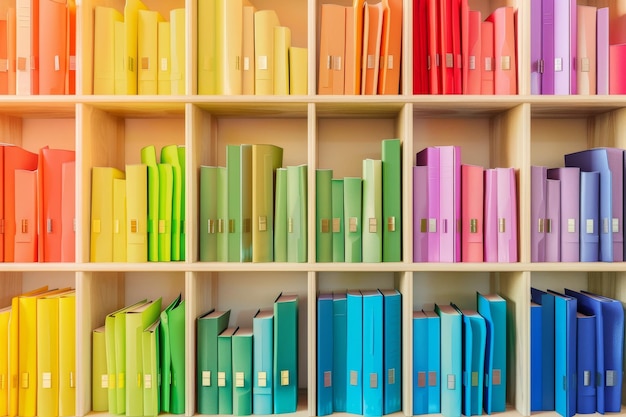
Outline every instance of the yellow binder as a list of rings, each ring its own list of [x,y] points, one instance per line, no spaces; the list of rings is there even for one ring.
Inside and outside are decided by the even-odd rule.
[[[11,306],[9,306],[0,310],[0,415],[4,416],[8,415],[8,379],[9,357],[9,322],[11,314]]]
[[[126,222],[126,180],[122,178],[114,178],[113,181],[113,262],[126,262],[127,258],[126,243],[126,230],[125,226]]]
[[[138,11],[148,9],[140,0],[126,0],[124,11],[125,41],[124,65],[125,67],[124,71],[126,76],[122,81],[122,85],[118,94],[128,94],[133,95],[137,94],[138,70],[138,52],[137,48],[138,40]]]
[[[197,69],[197,91],[199,95],[209,95],[216,94],[216,45],[215,38],[216,16],[216,0],[198,0],[197,5],[198,18],[197,27],[197,42],[198,46]]]
[[[125,226],[126,231],[127,262],[147,262],[148,258],[147,222],[148,204],[148,192],[147,165],[143,164],[135,164],[133,165],[126,165],[126,213],[127,213]]]
[[[114,44],[115,22],[123,22],[123,15],[112,7],[96,6],[94,10],[95,15],[94,20],[94,43],[97,47],[94,48],[94,75],[93,94],[114,94],[115,90],[114,85],[114,62],[115,51]]]
[[[76,301],[75,292],[71,291],[60,295],[59,300],[59,416],[63,417],[76,416],[76,306]]]
[[[171,65],[171,94],[176,95],[182,95],[186,93],[186,77],[185,73],[186,69],[185,62],[186,62],[185,47],[185,8],[175,9],[170,11],[170,33],[171,39],[170,43]]]
[[[242,93],[242,67],[241,62],[243,46],[242,42],[243,28],[243,7],[242,0],[216,0],[216,24],[215,28],[216,50],[216,94],[223,95],[238,95]]]
[[[90,258],[91,262],[113,262],[113,232],[114,228],[113,215],[113,206],[114,178],[124,178],[124,173],[118,169],[107,167],[95,167],[92,169],[91,224],[91,233]]]
[[[138,10],[137,29],[137,84],[138,94],[143,95],[156,95],[158,91],[157,85],[158,63],[158,24],[165,21],[159,12],[152,10]]]
[[[255,13],[254,29],[255,35],[255,95],[272,95],[274,91],[274,27],[280,26],[278,16],[274,10],[260,10]]]
[[[289,49],[291,45],[291,31],[288,27],[282,26],[276,26],[274,29],[274,95],[289,95]]]
[[[164,22],[158,22],[158,30],[157,41],[158,45],[157,62],[157,93],[160,95],[167,95],[171,94],[171,40],[171,29],[170,22],[162,21]]]

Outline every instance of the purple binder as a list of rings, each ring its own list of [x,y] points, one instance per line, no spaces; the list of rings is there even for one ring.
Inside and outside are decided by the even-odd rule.
[[[439,191],[440,203],[440,220],[439,224],[440,232],[440,262],[461,262],[461,239],[460,228],[456,226],[459,224],[461,217],[461,151],[459,146],[439,146],[440,175],[440,187]]]
[[[577,20],[577,7],[576,0],[556,0],[554,3],[554,40],[555,62],[554,72],[555,76],[554,81],[554,93],[560,95],[577,94],[577,83],[575,63],[577,56],[577,34],[576,30]]]
[[[561,236],[560,240],[561,254],[561,262],[580,262],[580,233],[579,228],[581,227],[580,218],[580,169],[576,167],[562,167],[547,170],[547,176],[551,179],[556,179],[561,181],[560,193],[561,203],[560,228]]]
[[[416,158],[416,166],[427,166],[428,188],[428,219],[427,223],[428,237],[428,262],[440,262],[440,166],[440,155],[439,148],[433,147],[428,147],[417,153]]]
[[[413,262],[428,262],[428,179],[428,166],[413,166],[413,227],[414,231],[413,236]]]
[[[561,201],[560,197],[561,189],[561,184],[559,180],[547,179],[546,182],[547,186],[546,213],[546,223],[545,221],[546,238],[545,242],[546,246],[545,258],[546,262],[558,262],[561,260],[560,249],[560,221]]]
[[[555,0],[542,0],[542,54],[544,69],[543,67],[542,86],[542,94],[547,95],[555,94],[555,50],[554,5]]]
[[[546,211],[546,188],[547,168],[542,166],[531,166],[531,262],[545,262],[546,246],[546,233],[545,229]]]
[[[542,93],[542,74],[543,70],[542,51],[542,0],[531,0],[530,8],[531,8],[531,61],[531,94],[537,95]]]

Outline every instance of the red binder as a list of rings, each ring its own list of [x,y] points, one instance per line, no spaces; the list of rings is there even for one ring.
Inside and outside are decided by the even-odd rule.
[[[428,69],[428,39],[427,0],[416,0],[413,9],[413,94],[426,94],[429,92]]]

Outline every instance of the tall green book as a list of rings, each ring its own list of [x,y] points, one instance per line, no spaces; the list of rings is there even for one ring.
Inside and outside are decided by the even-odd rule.
[[[400,262],[402,258],[402,205],[401,194],[402,190],[401,169],[402,164],[401,155],[401,139],[387,139],[382,141],[382,214],[383,222],[382,229],[383,235],[382,258],[383,262]]]
[[[169,315],[170,311],[179,306],[182,301],[182,294],[179,294],[160,314],[159,334],[160,336],[159,343],[160,351],[161,380],[160,393],[160,405],[161,411],[169,412],[171,407],[171,377],[172,371],[171,332],[171,328]]]
[[[108,411],[108,379],[106,353],[105,325],[92,330],[92,410],[96,412]]]
[[[276,170],[275,199],[274,237],[274,262],[288,262],[288,216],[287,211],[288,189],[288,172],[287,168],[279,168]]]
[[[197,409],[200,414],[219,414],[218,391],[218,336],[228,327],[230,315],[230,310],[222,311],[217,311],[213,310],[201,316],[197,320],[197,362],[196,366],[197,372]]]
[[[316,169],[316,262],[333,262],[333,237],[331,225],[332,221],[332,179],[333,171],[329,169]]]
[[[345,238],[345,262],[362,262],[362,179],[355,177],[346,177],[344,180],[344,216]]]
[[[363,159],[362,204],[362,262],[382,262],[382,256],[382,165],[381,160]]]
[[[180,228],[180,260],[185,260],[186,252],[186,242],[185,244],[186,236],[185,228],[186,226],[186,218],[185,214],[186,206],[186,153],[184,146],[177,146],[180,167],[181,169],[181,185]]]
[[[161,148],[161,164],[169,164],[172,168],[172,202],[171,233],[170,237],[171,241],[171,260],[176,261],[182,260],[181,255],[181,247],[180,243],[181,239],[182,205],[183,192],[182,191],[182,171],[178,153],[178,145],[168,145]]]
[[[217,202],[218,198],[217,193],[217,176],[218,168],[211,166],[200,166],[200,217],[198,230],[199,236],[199,260],[202,262],[212,262],[217,260]]]
[[[250,328],[239,328],[232,337],[232,369],[234,381],[233,388],[233,415],[240,416],[251,415],[252,411],[252,378],[253,366],[252,362],[253,354],[253,330]]]
[[[233,384],[232,361],[232,337],[238,327],[228,327],[218,335],[217,347],[218,359],[217,374],[218,396],[218,402],[219,414],[233,414]]]
[[[288,262],[307,262],[307,203],[307,177],[308,169],[307,165],[287,166],[287,196],[288,232],[287,236]]]
[[[332,194],[331,201],[331,221],[332,243],[332,262],[345,262],[345,238],[344,215],[344,179],[332,179],[331,184],[331,190]]]
[[[157,165],[156,151],[154,146],[150,145],[141,149],[141,163],[147,165],[148,185],[148,231],[148,260],[155,262],[159,260],[158,229],[159,189],[159,171]]]
[[[273,360],[274,406],[274,414],[295,412],[297,408],[298,368],[298,296],[291,294],[280,294],[274,303],[274,356]]]
[[[229,237],[227,228],[228,208],[228,177],[226,167],[217,167],[217,220],[216,225],[217,235],[216,239],[217,243],[217,261],[222,262],[228,262],[228,239]]]

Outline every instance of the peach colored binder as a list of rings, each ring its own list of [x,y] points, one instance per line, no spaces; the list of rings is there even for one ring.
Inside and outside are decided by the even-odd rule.
[[[67,0],[38,0],[40,17],[39,24],[39,94],[52,95],[65,94],[65,84],[67,64],[67,45],[68,7]]]
[[[15,245],[15,262],[37,262],[38,243],[37,224],[37,193],[38,175],[37,170],[25,170],[17,169],[14,175],[14,184],[16,192],[14,203],[16,224]]]
[[[37,66],[39,54],[39,0],[16,0],[16,93],[19,95],[34,95],[39,93],[39,70]]]
[[[486,95],[490,95],[494,94],[494,45],[493,41],[494,33],[494,26],[492,22],[488,21],[481,22],[481,54],[482,56],[480,66],[481,64],[481,94]]]
[[[345,58],[346,64],[346,71],[350,68],[353,74],[346,75],[345,82],[345,94],[361,94],[361,80],[362,74],[361,70],[362,64],[363,36],[363,24],[365,5],[365,0],[353,0],[352,8],[348,8],[347,11],[351,11],[352,15],[346,17],[352,21],[346,24],[346,29],[351,28],[351,32],[346,34],[346,54]],[[347,44],[351,40],[350,46]]]
[[[509,6],[505,6],[496,9],[485,21],[493,22],[494,36],[494,58],[493,62],[494,66],[494,94],[517,94],[517,73],[515,23],[515,12],[513,7]]]
[[[75,166],[75,161],[62,163],[61,174],[61,262],[75,262],[75,227],[76,223],[75,214],[75,183],[76,179]]]
[[[380,60],[380,50],[382,34],[383,8],[383,3],[377,3],[375,4],[367,4],[366,7],[363,22],[363,54],[362,69],[361,92],[363,94],[370,95],[377,94],[378,88],[378,79]]]
[[[340,5],[330,4],[322,4],[321,9],[319,69],[318,78],[318,94],[344,94],[344,81],[347,76],[345,70],[345,49],[347,41],[346,26],[346,8]]]
[[[577,5],[577,63],[576,67],[577,79],[577,93],[584,95],[596,95],[596,19],[597,7],[589,6]]]
[[[467,44],[463,51],[463,94],[481,94],[481,63],[482,59],[481,26],[481,12],[470,10],[468,14],[467,25],[468,25],[467,40]]]
[[[274,10],[260,10],[255,13],[254,29],[255,33],[255,95],[272,95],[274,90],[274,43],[273,39],[275,27],[280,25],[278,17]]]
[[[8,72],[9,68],[8,59],[8,24],[7,19],[0,19],[0,94],[4,95],[8,94]]]
[[[255,70],[254,47],[254,18],[255,8],[250,5],[244,5],[243,10],[242,59],[242,94],[247,95],[253,95],[255,90]]]
[[[67,5],[67,32],[66,39],[67,43],[66,50],[67,63],[66,65],[65,94],[73,95],[76,94],[76,5],[75,0],[68,0]]]
[[[383,0],[383,24],[381,44],[381,57],[378,86],[378,94],[400,94],[400,74],[402,55],[402,23],[403,19],[402,0]]]
[[[7,11],[7,48],[8,70],[8,94],[15,95],[16,93],[16,11],[15,7],[10,7]]]

